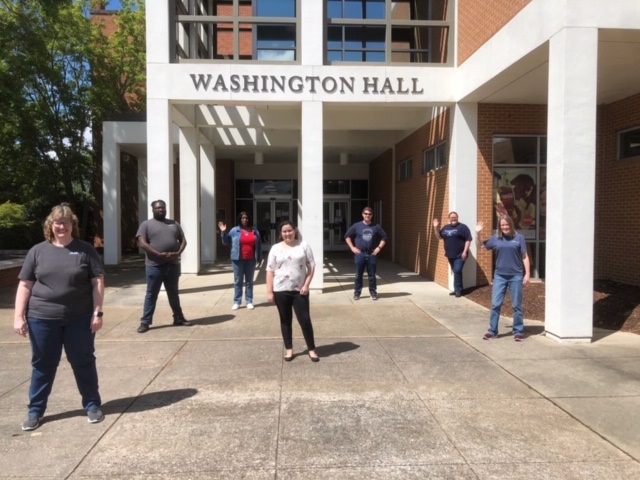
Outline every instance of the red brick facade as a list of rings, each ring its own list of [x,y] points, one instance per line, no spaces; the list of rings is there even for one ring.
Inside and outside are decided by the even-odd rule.
[[[442,248],[432,233],[431,223],[434,217],[442,219],[448,214],[448,169],[444,167],[434,171],[423,173],[423,158],[425,150],[447,139],[449,130],[449,110],[445,112],[401,141],[396,146],[396,168],[402,162],[412,157],[412,178],[396,182],[395,221],[396,230],[395,235],[395,259],[397,263],[428,278],[433,278],[440,283],[446,284],[448,263],[444,257]]]
[[[595,265],[595,277],[640,286],[640,252],[638,248],[640,235],[640,196],[638,184],[640,183],[640,157],[622,160],[618,160],[618,133],[623,130],[640,126],[640,93],[620,101],[598,108],[598,129],[596,179]]]
[[[381,202],[382,208],[381,219],[376,219],[381,225],[388,235],[387,244],[380,255],[390,261],[393,247],[392,237],[393,201],[392,189],[389,184],[389,179],[393,178],[393,173],[392,150],[390,149],[370,163],[369,170],[369,204],[373,207],[377,202]]]
[[[521,10],[532,1],[530,0],[458,0],[458,21],[457,25],[458,51],[457,63],[459,67],[464,62],[504,26]]]

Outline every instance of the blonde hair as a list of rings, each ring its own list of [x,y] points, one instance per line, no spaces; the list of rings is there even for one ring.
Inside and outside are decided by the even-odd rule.
[[[58,222],[62,220],[65,220],[72,223],[72,238],[79,238],[79,234],[78,219],[67,203],[62,203],[52,208],[51,212],[45,220],[43,224],[43,230],[44,236],[47,241],[52,242],[54,238],[52,227],[54,222]]]
[[[498,222],[498,231],[497,233],[499,238],[503,238],[503,233],[501,227],[501,223],[503,220],[507,222],[509,226],[510,230],[509,235],[514,235],[517,233],[515,227],[513,220],[509,215],[501,215]]]

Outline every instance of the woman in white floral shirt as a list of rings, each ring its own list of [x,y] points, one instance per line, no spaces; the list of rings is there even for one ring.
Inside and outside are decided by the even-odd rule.
[[[315,271],[315,264],[312,250],[306,242],[301,242],[297,239],[296,228],[290,221],[285,221],[280,224],[280,236],[282,240],[270,249],[266,268],[267,298],[270,303],[275,303],[278,309],[285,350],[284,360],[289,361],[293,360],[292,325],[293,312],[294,310],[306,342],[309,356],[312,362],[318,362],[319,358],[315,350],[314,335],[310,316],[309,301],[309,287]]]

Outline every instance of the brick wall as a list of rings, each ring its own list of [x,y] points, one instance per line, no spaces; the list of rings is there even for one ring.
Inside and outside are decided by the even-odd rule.
[[[504,26],[521,10],[532,1],[530,0],[458,0],[457,32],[458,46],[458,55],[457,60],[458,66],[465,62],[475,52]]]
[[[596,182],[595,277],[640,286],[640,251],[637,246],[640,237],[640,196],[639,192],[640,176],[640,158],[618,160],[617,149],[617,134],[622,130],[640,126],[640,93],[617,102],[599,108],[598,123]]]
[[[382,250],[381,257],[390,260],[393,246],[392,241],[393,236],[392,221],[393,216],[392,191],[393,167],[392,158],[392,150],[389,149],[373,161],[369,167],[369,203],[372,208],[376,202],[382,202],[382,216],[380,224],[386,232],[388,237],[385,248]],[[375,219],[375,221],[380,221],[380,219]]]
[[[408,269],[428,278],[432,278],[444,285],[447,281],[447,262],[443,255],[443,251],[432,231],[431,223],[434,217],[442,218],[446,217],[448,206],[448,167],[422,174],[423,151],[449,138],[449,114],[448,110],[441,115],[411,134],[396,145],[396,166],[411,156],[413,162],[411,178],[396,183],[396,205],[395,212],[396,230],[395,245],[396,262]]]
[[[236,225],[235,210],[235,177],[233,161],[225,159],[216,159],[215,182],[216,208],[225,210],[225,222],[229,229]],[[223,245],[219,234],[216,235],[217,241],[217,254],[218,258],[228,258],[230,251],[230,247]],[[215,221],[217,225],[217,219],[211,219]]]

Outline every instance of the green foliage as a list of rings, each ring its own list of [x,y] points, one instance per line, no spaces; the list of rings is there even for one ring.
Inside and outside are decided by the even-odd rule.
[[[96,40],[94,46],[94,55],[92,59],[94,76],[93,80],[92,101],[94,108],[94,117],[97,122],[101,122],[105,114],[115,112],[144,112],[146,108],[146,50],[145,5],[144,0],[121,0],[122,7],[115,21],[118,29],[109,37],[104,36],[101,31],[96,32]]]
[[[24,208],[22,205],[14,203],[8,201],[0,205],[0,227],[8,227],[19,224],[23,224],[26,222]]]
[[[20,250],[29,248],[35,243],[42,240],[42,230],[40,224],[36,222],[28,222],[25,213],[25,208],[21,205],[7,201],[0,205],[0,249]]]
[[[122,0],[123,9],[117,20],[120,29],[108,39],[103,35],[101,25],[92,23],[88,16],[89,8],[96,3],[91,0],[0,0],[0,140],[0,201],[9,201],[24,205],[26,218],[31,222],[41,222],[53,205],[66,201],[71,203],[82,221],[96,204],[93,194],[100,169],[96,164],[101,151],[94,151],[88,134],[94,125],[100,126],[106,114],[112,112],[141,111],[145,110],[145,28],[143,0]]]
[[[0,177],[8,198],[23,203],[30,215],[41,216],[53,204],[64,200],[77,204],[83,199],[90,198],[90,182],[93,164],[90,146],[84,138],[91,119],[90,97],[91,75],[88,61],[91,51],[92,26],[85,16],[86,2],[66,0],[43,1],[29,0],[0,0],[0,44],[4,46],[0,64],[0,126]],[[43,199],[48,204],[43,213]]]

